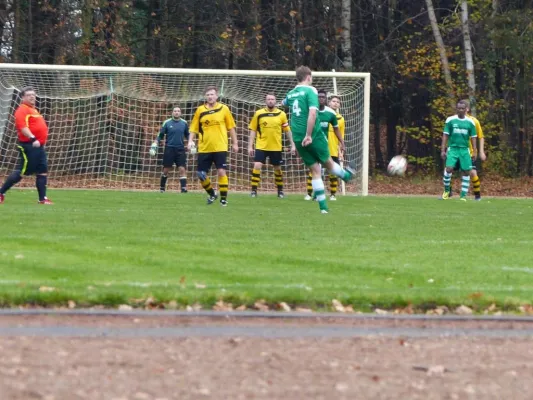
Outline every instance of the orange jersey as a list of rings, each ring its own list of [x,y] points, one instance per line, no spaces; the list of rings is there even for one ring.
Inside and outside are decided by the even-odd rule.
[[[15,120],[15,124],[20,142],[32,142],[29,138],[22,134],[22,129],[27,127],[40,143],[41,145],[45,145],[48,137],[48,126],[42,115],[34,108],[25,104],[21,104],[14,113]]]

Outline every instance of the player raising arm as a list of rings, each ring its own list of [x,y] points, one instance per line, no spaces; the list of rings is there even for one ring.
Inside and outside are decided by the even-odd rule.
[[[168,119],[163,123],[158,136],[151,146],[150,153],[154,157],[157,153],[157,149],[161,142],[166,136],[165,147],[163,158],[163,168],[160,183],[160,192],[165,192],[168,175],[168,172],[175,163],[178,168],[181,189],[181,193],[187,193],[186,157],[185,150],[185,142],[189,137],[189,131],[187,122],[181,118],[181,108],[176,106],[172,112],[172,118]]]
[[[295,148],[288,122],[286,113],[276,107],[276,96],[272,93],[268,93],[265,99],[266,103],[266,107],[256,111],[249,125],[250,135],[248,150],[250,156],[254,156],[254,162],[251,180],[251,197],[257,197],[257,191],[261,178],[261,168],[268,158],[270,163],[274,168],[275,182],[279,199],[284,197],[283,188],[283,175],[281,167],[283,163],[282,150],[282,131],[286,134],[289,140],[291,148],[291,152],[295,154]]]
[[[350,180],[356,171],[351,167],[344,169],[332,160],[330,156],[327,139],[321,130],[319,121],[317,117],[317,111],[319,107],[317,92],[312,86],[312,73],[308,67],[301,66],[296,69],[297,86],[288,93],[282,104],[289,107],[291,112],[290,125],[297,151],[312,174],[312,187],[318,201],[321,213],[328,214],[324,184],[321,177],[321,164],[334,175],[346,181]]]
[[[189,129],[189,138],[188,147],[190,151],[194,145],[194,139],[196,134],[198,134],[198,169],[197,174],[202,186],[209,196],[207,200],[207,205],[211,204],[216,200],[218,196],[212,186],[210,178],[207,175],[211,168],[214,163],[217,170],[219,193],[220,191],[220,204],[227,207],[228,183],[228,179],[226,171],[227,165],[228,141],[228,133],[231,137],[233,152],[238,152],[238,146],[235,128],[235,122],[229,108],[225,105],[218,102],[218,89],[214,86],[207,86],[205,93],[206,102],[197,109],[195,113]]]

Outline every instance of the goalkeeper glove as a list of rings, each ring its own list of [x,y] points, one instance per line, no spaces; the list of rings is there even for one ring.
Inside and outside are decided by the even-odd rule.
[[[158,144],[156,141],[154,141],[151,146],[149,152],[151,156],[155,156],[157,154]]]
[[[192,142],[189,149],[190,150],[190,154],[195,154],[197,153],[197,149],[194,143],[195,142]]]

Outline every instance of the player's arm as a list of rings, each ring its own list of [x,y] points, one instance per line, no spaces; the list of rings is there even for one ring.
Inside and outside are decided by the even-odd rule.
[[[197,109],[191,122],[191,124],[189,128],[188,129],[189,134],[187,147],[190,152],[192,148],[195,148],[195,142],[194,144],[195,135],[199,133],[200,129],[200,122],[199,117],[200,113],[199,109]]]
[[[248,148],[248,152],[250,156],[254,156],[254,146],[256,135],[256,131],[254,130],[250,130],[250,134]]]
[[[471,129],[471,135],[470,139],[472,144],[473,154],[477,154],[477,134],[475,126],[474,125]]]
[[[30,113],[29,111],[25,111],[20,107],[15,114],[15,124],[17,129],[19,129],[22,134],[26,137],[31,140],[33,147],[40,147],[40,143],[35,136],[31,131],[28,126],[27,118]]]
[[[345,123],[343,117],[340,122],[339,120],[339,130],[344,142],[345,132]],[[341,149],[339,144],[339,157],[342,161],[344,154],[345,150],[345,146],[344,145],[344,149]]]
[[[151,156],[156,156],[157,152],[160,142],[164,137],[166,133],[166,121],[161,127],[158,135],[155,140],[151,144],[149,152]]]
[[[287,130],[285,132],[290,144],[290,151],[292,155],[295,155],[296,153],[296,149],[292,134],[292,131],[287,126]]]
[[[442,159],[446,159],[447,149],[448,136],[450,135],[450,127],[448,123],[446,123],[444,127],[442,139],[441,150],[441,157]]]
[[[228,129],[228,132],[230,136],[232,144],[232,149],[234,152],[238,152],[239,148],[237,139],[236,128],[235,130],[236,125],[233,117],[229,109],[230,108],[226,108],[225,122]]]
[[[476,118],[476,131],[479,142],[479,156],[482,161],[485,161],[487,157],[486,156],[484,149],[484,145],[485,143],[483,131],[480,122]]]
[[[305,146],[310,145],[312,142],[312,134],[314,129],[317,116],[317,108],[315,107],[311,107],[313,108],[309,108],[309,113],[307,122],[306,135],[303,140],[301,145]]]

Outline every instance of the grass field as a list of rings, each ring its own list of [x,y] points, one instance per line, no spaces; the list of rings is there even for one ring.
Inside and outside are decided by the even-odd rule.
[[[473,305],[480,309],[493,302],[503,309],[533,302],[533,202],[529,200],[485,199],[481,202],[439,201],[435,198],[395,197],[345,197],[330,203],[330,215],[320,215],[316,203],[303,201],[302,195],[291,195],[282,200],[268,194],[252,199],[243,194],[230,194],[229,207],[206,206],[204,194],[149,193],[145,192],[50,191],[54,206],[37,206],[35,191],[13,189],[0,207],[0,305],[27,304],[65,305],[71,299],[79,306],[133,304],[151,296],[159,302],[177,301],[180,306],[196,303],[209,307],[220,299],[235,305],[251,305],[257,300],[326,309],[334,298],[361,310],[401,307],[410,303],[422,310],[437,305]]]

